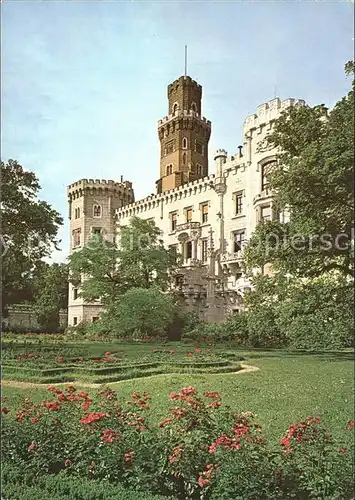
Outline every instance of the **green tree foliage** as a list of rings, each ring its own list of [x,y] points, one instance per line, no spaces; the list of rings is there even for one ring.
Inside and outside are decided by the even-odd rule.
[[[175,267],[175,257],[172,251],[164,248],[161,238],[161,231],[152,222],[133,217],[129,225],[120,228],[118,241],[113,243],[104,240],[100,237],[93,237],[83,249],[72,254],[69,259],[70,280],[76,284],[80,284],[80,295],[87,301],[100,300],[106,308],[116,303],[117,299],[132,288],[139,288],[146,289],[153,286],[164,291],[168,290],[170,285],[170,271]]]
[[[2,311],[5,317],[9,305],[33,299],[33,279],[41,273],[44,265],[42,259],[50,254],[53,248],[58,249],[57,231],[63,223],[62,217],[47,202],[39,200],[37,196],[40,189],[40,184],[35,174],[25,170],[17,161],[9,159],[7,163],[1,161],[1,174],[2,244]]]
[[[354,216],[354,81],[351,91],[337,103],[330,112],[324,105],[311,107],[307,106],[292,107],[286,110],[276,122],[273,130],[266,139],[267,143],[278,150],[277,161],[269,176],[269,184],[275,193],[276,209],[281,210],[289,210],[291,220],[284,225],[276,221],[258,225],[245,252],[246,262],[249,268],[269,261],[274,268],[289,272],[294,276],[318,276],[328,271],[335,269],[345,276],[354,276],[354,263],[351,242],[353,238]]]
[[[149,288],[132,288],[126,291],[117,301],[115,306],[103,313],[99,321],[93,324],[92,328],[95,333],[110,333],[118,337],[132,337],[145,335],[152,336],[161,336],[168,333],[168,329],[174,318],[176,306],[171,295],[162,292],[155,288],[151,287]]]
[[[264,346],[285,346],[304,349],[338,349],[352,346],[354,339],[354,321],[353,314],[354,292],[351,282],[333,272],[318,278],[308,279],[297,279],[286,277],[280,273],[273,276],[259,276],[254,279],[254,288],[246,295],[246,304],[248,308],[248,344],[255,347]]]
[[[68,268],[66,264],[55,264],[46,266],[39,278],[35,282],[35,291],[34,295],[35,301],[35,309],[37,320],[43,331],[48,332],[57,332],[60,326],[59,319],[59,311],[67,308],[68,300]]]
[[[277,339],[279,343],[299,348],[338,348],[351,345],[353,336],[353,295],[354,259],[353,255],[354,207],[354,81],[351,90],[329,112],[324,105],[292,107],[285,111],[276,122],[273,130],[266,139],[267,143],[278,150],[277,161],[269,176],[269,187],[274,190],[276,211],[288,211],[290,220],[285,223],[274,221],[259,223],[244,251],[246,265],[249,271],[256,267],[264,269],[265,264],[272,264],[273,276],[252,276],[253,289],[247,296],[249,334],[259,343],[266,345]],[[346,67],[347,74],[353,73],[354,63],[350,62]]]

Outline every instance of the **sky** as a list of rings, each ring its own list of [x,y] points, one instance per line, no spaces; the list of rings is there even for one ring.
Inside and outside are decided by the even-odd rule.
[[[344,76],[344,64],[354,57],[353,1],[262,0],[228,1],[150,1],[33,1],[6,0],[2,4],[2,160],[17,159],[25,169],[36,172],[42,188],[39,195],[61,213],[65,222],[60,234],[62,251],[53,253],[53,261],[64,261],[68,254],[69,233],[66,186],[82,178],[129,180],[133,182],[136,200],[155,192],[155,182],[159,176],[159,143],[157,133],[157,121],[166,115],[168,110],[166,86],[184,73],[184,45],[188,44],[188,74],[203,86],[203,115],[213,123],[209,152],[210,173],[214,173],[213,152],[222,147],[232,156],[242,142],[242,129],[245,118],[255,112],[259,105],[277,96],[283,99],[290,97],[304,99],[310,106],[323,103],[331,108],[349,89],[349,79]]]

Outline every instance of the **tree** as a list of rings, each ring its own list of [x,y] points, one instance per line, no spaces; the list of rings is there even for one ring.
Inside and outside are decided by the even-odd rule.
[[[274,268],[294,276],[319,276],[334,269],[344,276],[354,276],[353,242],[354,213],[354,81],[351,91],[337,103],[330,112],[324,105],[311,107],[307,106],[292,107],[285,111],[276,122],[273,130],[266,139],[267,143],[278,150],[277,161],[269,176],[269,186],[275,193],[275,203],[278,211],[287,210],[291,216],[289,222],[282,224],[276,221],[259,224],[244,252],[248,268],[270,262]],[[348,63],[348,73],[353,66]]]
[[[80,285],[80,295],[87,301],[100,300],[106,309],[114,306],[119,298],[132,288],[148,289],[153,286],[163,291],[169,290],[170,284],[170,273],[176,264],[176,258],[173,252],[164,248],[161,238],[161,231],[151,222],[133,216],[129,225],[120,228],[119,241],[113,242],[106,241],[99,237],[93,237],[90,241],[82,250],[74,252],[69,258],[70,280],[77,285]]]
[[[354,81],[351,90],[330,112],[324,105],[291,107],[283,113],[266,139],[267,143],[278,150],[277,161],[269,175],[269,187],[274,190],[276,212],[285,211],[290,215],[287,223],[276,221],[261,222],[257,227],[244,251],[246,267],[250,274],[253,287],[247,297],[249,333],[253,330],[260,343],[267,344],[272,337],[279,336],[280,341],[297,348],[337,348],[350,345],[353,332],[353,295],[354,260],[353,256],[354,200]],[[270,264],[274,274],[264,276],[251,273],[255,268],[264,269],[265,264]],[[354,71],[354,65],[351,61],[346,67],[347,75]]]
[[[59,213],[51,207],[48,203],[37,198],[40,187],[38,179],[34,173],[26,170],[15,160],[10,159],[7,163],[1,162],[1,181],[2,187],[1,191],[2,227],[2,312],[5,317],[9,305],[33,299],[33,288],[31,280],[43,270],[43,258],[50,255],[53,248],[58,249],[57,231],[64,221]]]
[[[60,264],[55,263],[46,267],[40,276],[35,282],[35,291],[34,295],[35,301],[35,311],[38,322],[43,331],[50,332],[57,332],[60,326],[59,313],[62,309],[66,309],[68,302],[68,266],[62,263]]]
[[[109,333],[118,336],[126,336],[133,337],[136,335],[160,336],[168,333],[169,327],[173,321],[176,309],[176,305],[172,296],[159,290],[153,286],[148,288],[132,288],[126,291],[118,300],[115,307],[110,309],[102,314],[100,320],[92,325],[92,331],[101,333]]]
[[[246,294],[246,305],[248,309],[248,318],[249,340],[253,346],[286,345],[293,348],[309,348],[316,349],[349,347],[353,344],[354,324],[353,313],[354,291],[351,283],[344,277],[333,271],[316,278],[300,279],[285,276],[281,273],[277,273],[272,276],[267,275],[254,277],[254,288]]]

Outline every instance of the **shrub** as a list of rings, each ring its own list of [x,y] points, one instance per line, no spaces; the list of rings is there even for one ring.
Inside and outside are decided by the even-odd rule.
[[[333,283],[319,281],[315,283],[306,283],[301,288],[294,290],[290,297],[280,302],[277,308],[277,322],[279,329],[283,331],[288,340],[290,346],[294,348],[311,349],[339,349],[352,346],[354,341],[354,291],[349,285],[337,286]]]
[[[232,340],[238,344],[247,346],[249,337],[248,330],[248,313],[243,311],[239,313],[231,315],[227,318],[225,325],[225,329],[229,332],[231,340]]]
[[[70,499],[81,500],[167,500],[167,497],[158,496],[129,489],[124,488],[120,485],[116,485],[110,484],[106,481],[98,481],[93,479],[71,476],[64,472],[59,473],[55,475],[43,476],[36,476],[26,473],[25,475],[22,470],[11,466],[5,465],[2,469],[2,490],[3,498],[14,500],[37,500],[40,498],[45,498],[51,500],[66,500]]]
[[[182,315],[183,320],[182,335],[188,337],[189,337],[191,332],[204,325],[205,321],[201,320],[197,315],[196,313],[192,312],[187,312],[183,314]]]
[[[279,347],[285,345],[286,340],[283,334],[279,329],[277,325],[274,308],[271,306],[262,305],[259,309],[255,309],[249,312],[247,317],[248,331],[248,344],[252,347],[258,348],[259,347]]]
[[[140,338],[143,335],[150,337],[162,336],[167,333],[169,326],[172,322],[176,307],[173,299],[170,295],[163,293],[154,287],[145,289],[143,288],[133,288],[129,290],[117,300],[117,302],[104,312],[98,321],[91,325],[89,331],[93,334],[105,334],[120,337]]]

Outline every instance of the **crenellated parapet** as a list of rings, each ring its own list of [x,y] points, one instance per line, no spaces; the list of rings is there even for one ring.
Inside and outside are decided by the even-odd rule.
[[[206,119],[206,118],[201,116],[196,112],[192,110],[186,111],[188,110],[179,110],[174,113],[168,115],[159,120],[158,121],[158,128],[166,124],[176,118],[192,118],[197,119],[202,122],[209,127],[211,127],[211,121]]]
[[[106,195],[121,198],[127,202],[125,203],[134,201],[134,192],[132,182],[128,181],[123,181],[123,179],[119,182],[113,180],[93,179],[82,179],[71,184],[67,188],[67,193],[69,201],[79,198],[87,194],[100,196],[101,195]]]
[[[202,86],[189,76],[181,76],[173,82],[172,83],[168,85],[167,90],[168,88],[168,98],[171,93],[175,91],[175,92],[179,90],[179,86],[184,85],[190,86],[195,88],[202,93]]]
[[[269,101],[258,106],[256,113],[247,117],[244,122],[244,133],[251,132],[259,128],[263,125],[278,119],[283,111],[292,106],[301,106],[305,105],[305,101],[300,99],[289,98],[281,101],[278,97]]]
[[[120,208],[116,212],[118,219],[135,215],[139,216],[140,213],[159,207],[162,204],[167,204],[172,203],[178,200],[192,196],[205,190],[212,189],[215,181],[215,175],[213,174],[203,178],[187,183],[181,186],[164,192],[160,194],[152,194],[143,199],[137,201]]]

